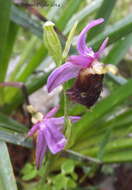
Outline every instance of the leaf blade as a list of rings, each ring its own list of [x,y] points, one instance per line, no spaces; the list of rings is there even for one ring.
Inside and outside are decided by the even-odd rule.
[[[8,150],[6,144],[4,142],[0,141],[0,151],[1,149],[0,154],[0,178],[3,186],[3,190],[17,190],[17,188],[15,178],[13,172],[13,171],[10,160]]]

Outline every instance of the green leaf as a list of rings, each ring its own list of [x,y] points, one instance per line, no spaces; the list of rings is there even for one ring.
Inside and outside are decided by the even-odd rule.
[[[18,132],[22,133],[27,132],[28,128],[16,121],[1,113],[0,114],[0,127],[12,130]]]
[[[37,50],[37,51],[28,64],[24,65],[23,71],[19,74],[16,80],[18,81],[22,81],[22,82],[26,81],[26,80],[39,65],[41,64],[47,53],[47,51],[44,45],[40,45],[40,46]]]
[[[0,0],[0,5],[1,9],[0,14],[1,21],[0,26],[0,44],[1,42],[0,49],[0,71],[2,71],[0,75],[0,81],[4,81],[5,76],[7,67],[7,63],[5,62],[4,64],[3,60],[4,56],[3,58],[6,48],[6,43],[8,43],[7,40],[8,35],[9,23],[10,14],[11,2],[10,0],[5,0],[7,1]]]
[[[110,140],[110,137],[112,132],[112,128],[107,128],[109,129],[106,129],[103,139],[101,141],[98,153],[97,154],[97,158],[100,160],[102,160],[104,156],[106,149],[105,151],[106,147],[106,146]]]
[[[6,144],[4,142],[0,141],[0,180],[2,184],[3,187],[2,190],[17,190],[17,188],[15,178],[13,172],[13,171],[10,160],[8,150]]]
[[[114,7],[117,1],[118,0],[113,0],[109,1],[107,0],[103,0],[103,2],[101,6],[96,15],[95,19],[102,18],[104,18],[104,23],[101,23],[103,24],[97,26],[90,30],[90,32],[88,36],[88,40],[89,40],[93,39],[96,35],[102,32],[107,24],[108,21]]]
[[[31,139],[24,138],[26,137],[23,135],[21,135],[17,133],[12,134],[8,132],[2,131],[0,131],[0,140],[3,141],[17,145],[29,148],[32,148],[33,146]]]
[[[24,167],[21,172],[22,172],[23,176],[22,179],[26,181],[31,180],[36,177],[38,173],[35,167],[32,167],[34,166],[29,163],[27,163]]]
[[[40,38],[42,39],[43,33],[42,25],[38,22],[30,17],[28,16],[30,15],[20,9],[16,7],[13,5],[12,4],[11,13],[11,20],[15,23],[19,25],[25,27],[23,28],[28,28],[29,30],[30,31]]]
[[[49,54],[51,55],[53,59],[56,63],[57,66],[61,65],[62,61],[62,49],[60,41],[56,32],[54,29],[54,25],[56,25],[50,21],[47,21],[44,25],[44,44],[48,50]]]
[[[115,43],[113,47],[110,51],[108,55],[108,57],[107,55],[103,61],[105,63],[113,64],[117,65],[123,58],[126,54],[128,50],[132,43],[132,34],[127,35],[126,37],[124,37]]]
[[[47,51],[45,47],[43,46],[45,45],[40,45],[40,46],[37,50],[36,54],[32,57],[28,64],[24,64],[23,66],[16,77],[15,76],[15,81],[24,82],[26,81],[28,77],[32,74],[35,69],[40,65],[42,61],[45,57],[47,53]],[[14,88],[14,89],[9,88],[6,90],[5,97],[5,101],[8,102],[12,102],[12,104],[17,105],[17,100],[21,97],[22,101],[23,99],[22,95],[19,96],[20,93],[21,95],[20,88],[19,90]],[[47,80],[45,78],[45,75],[41,77],[46,80],[39,80],[40,78],[36,82],[35,80],[33,84],[31,81],[31,85],[38,84],[38,81],[41,83],[38,85],[39,86],[43,87],[42,86],[42,82]],[[38,87],[37,86],[34,88],[38,89]],[[43,85],[45,84],[44,82]],[[21,104],[20,102],[19,105]],[[16,102],[15,100],[16,98]]]
[[[132,119],[131,114],[132,116],[132,111],[130,108],[129,110],[122,113],[116,116],[112,119],[107,121],[102,124],[101,128],[104,127],[109,127],[113,125],[114,125],[114,128],[119,126],[122,125],[131,124],[132,123]]]
[[[92,127],[92,130],[90,130],[87,136],[87,137],[89,140],[90,143],[92,138],[93,141],[95,145],[97,141],[96,142],[96,137],[101,136],[102,139],[102,134],[103,136],[106,130],[106,133],[108,129],[108,131],[110,130],[111,132],[111,129],[114,130],[113,135],[114,137],[116,132],[115,130],[117,129],[117,131],[121,131],[122,128],[124,128],[123,133],[124,136],[124,132],[125,128],[127,133],[128,133],[128,129],[130,124],[132,123],[132,119],[131,114],[132,116],[132,110],[128,110],[130,111],[127,111],[123,113],[116,116],[115,114],[114,118],[107,121],[107,118],[106,120],[102,120],[100,123],[96,124]],[[88,142],[87,144],[89,144]]]
[[[115,153],[110,153],[104,156],[103,161],[106,163],[118,163],[129,162],[127,163],[132,162],[132,150],[131,149],[129,150],[125,149],[127,150],[121,150],[120,152],[116,151]]]
[[[3,57],[3,64],[4,62],[3,67],[2,74],[3,72],[6,77],[6,73],[8,68],[9,62],[12,52],[14,44],[17,34],[18,29],[18,25],[14,24],[16,23],[10,22],[9,29],[7,37],[7,41],[4,54]]]
[[[24,48],[24,49],[20,57],[20,59],[18,63],[14,68],[9,78],[9,81],[15,81],[17,78],[17,76],[22,68],[22,67],[27,60],[26,60],[32,52],[32,51],[34,47],[38,41],[38,38],[36,36],[32,36],[30,41],[28,42]]]
[[[79,7],[82,2],[82,0],[76,0],[76,4],[74,0],[69,0],[68,2],[66,1],[67,4],[66,5],[65,10],[64,8],[62,14],[59,19],[56,23],[56,26],[62,31],[65,27],[66,24],[69,20],[74,13],[75,15],[75,13]]]
[[[67,34],[71,29],[75,22],[78,21],[79,24],[85,17],[87,17],[97,10],[100,6],[102,2],[102,0],[97,0],[93,2],[92,2],[87,6],[82,9],[75,14],[74,12],[74,15],[72,17],[68,22],[65,28],[64,33],[65,34]]]
[[[132,139],[130,138],[120,138],[122,139],[113,140],[106,145],[106,150],[105,155],[108,155],[106,154],[111,153],[111,155],[115,152],[122,152],[127,149],[131,149],[132,147]],[[88,150],[86,152],[86,154],[94,156],[96,155],[99,149],[99,147],[97,146],[93,148],[94,149]],[[132,158],[131,159],[132,161]]]
[[[64,188],[64,190],[66,186],[67,188],[67,177],[61,174],[60,174],[58,175],[57,175],[53,178],[52,179],[54,186],[55,190],[60,190]]]
[[[76,187],[77,185],[73,179],[69,177],[67,177],[68,181],[67,179],[67,184],[66,189],[70,189],[68,188],[72,189]]]
[[[109,44],[112,44],[113,43],[132,32],[132,14],[129,15],[115,23],[111,26],[109,26],[100,34],[91,41],[90,40],[89,46],[93,46],[95,50],[97,50],[101,44],[104,39],[108,36],[109,36]]]
[[[61,170],[63,174],[69,174],[73,173],[75,165],[75,161],[71,160],[67,160],[64,162],[63,163],[61,166]]]
[[[66,42],[64,51],[63,52],[63,59],[65,60],[68,55],[72,42],[73,38],[74,37],[78,22],[75,22],[75,23],[72,28],[68,36],[68,38]]]

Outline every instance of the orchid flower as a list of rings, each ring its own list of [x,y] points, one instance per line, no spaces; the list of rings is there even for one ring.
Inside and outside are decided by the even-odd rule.
[[[58,107],[54,107],[53,109],[44,116],[43,115],[42,119],[35,123],[28,133],[28,136],[32,136],[36,134],[37,134],[36,151],[36,164],[37,168],[40,168],[42,164],[43,159],[45,154],[48,149],[50,150],[52,154],[55,154],[59,152],[64,149],[65,145],[66,145],[67,141],[65,137],[62,133],[63,128],[64,124],[64,117],[60,117],[56,118],[54,116],[57,111],[58,111]],[[74,123],[77,122],[80,118],[81,117],[75,116],[69,116],[69,118],[73,124]]]
[[[54,70],[50,75],[48,78],[47,85],[48,92],[50,92],[59,85],[73,78],[75,78],[79,76],[80,71],[86,69],[90,71],[88,72],[94,74],[92,73],[102,74],[103,70],[102,71],[102,66],[103,64],[99,62],[98,61],[106,46],[108,41],[108,37],[105,39],[97,52],[94,52],[92,48],[91,47],[87,47],[86,40],[86,34],[89,30],[95,26],[100,24],[104,22],[104,19],[102,18],[92,21],[83,29],[78,38],[77,46],[77,50],[79,55],[73,55],[68,58],[67,62],[62,65]]]

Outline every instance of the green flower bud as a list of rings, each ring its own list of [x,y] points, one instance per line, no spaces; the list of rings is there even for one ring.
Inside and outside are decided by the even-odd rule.
[[[47,48],[50,55],[51,57],[52,55],[52,57],[55,62],[57,66],[61,65],[62,61],[62,47],[59,39],[57,34],[54,29],[54,25],[56,25],[50,21],[47,21],[44,25],[44,43],[46,47]]]

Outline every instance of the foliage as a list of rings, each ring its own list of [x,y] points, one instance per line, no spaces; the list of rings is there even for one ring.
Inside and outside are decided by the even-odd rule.
[[[77,53],[74,44],[73,36],[78,35],[82,28],[93,18],[104,17],[106,22],[97,29],[96,27],[89,33],[88,44],[97,50],[100,44],[105,37],[110,36],[109,45],[106,54],[102,59],[102,62],[116,65],[117,67],[123,64],[125,68],[127,61],[131,71],[131,65],[132,59],[128,60],[126,56],[132,43],[132,14],[127,14],[127,6],[125,14],[123,11],[123,19],[121,13],[123,8],[118,11],[120,4],[118,1],[96,0],[88,5],[87,1],[75,0],[65,1],[67,0],[60,0],[60,7],[31,7],[24,5],[18,5],[12,1],[8,0],[4,1],[0,0],[1,9],[0,14],[1,21],[0,26],[0,82],[23,82],[27,88],[28,95],[30,95],[45,85],[50,72],[45,72],[46,65],[48,62],[48,52],[52,57],[52,63],[55,60],[57,64],[61,64],[62,59],[66,58],[68,53],[71,54]],[[116,77],[111,74],[107,74],[104,83],[109,95],[102,98],[90,111],[81,105],[69,103],[69,101],[65,102],[64,97],[60,94],[60,110],[58,115],[64,115],[64,106],[67,106],[67,115],[79,115],[83,118],[77,123],[72,125],[69,146],[72,151],[67,154],[70,159],[64,159],[65,154],[53,156],[52,165],[44,164],[48,162],[45,159],[41,171],[37,171],[31,163],[27,163],[21,171],[22,177],[20,180],[24,190],[29,189],[39,190],[44,189],[51,189],[55,190],[79,188],[78,176],[74,169],[78,166],[83,167],[88,165],[91,169],[98,167],[98,163],[94,158],[105,164],[113,163],[132,162],[132,139],[130,138],[132,130],[132,111],[131,107],[132,83],[132,79],[123,74],[122,70]],[[12,170],[7,148],[6,142],[31,149],[33,146],[31,139],[26,139],[26,134],[28,130],[28,115],[23,113],[26,113],[25,104],[25,99],[22,91],[13,87],[0,86],[0,171],[0,186],[4,190],[8,189],[13,190],[17,189],[16,184]],[[51,51],[47,51],[47,43],[46,34],[43,30],[43,24],[49,19],[55,22],[54,39],[52,35],[52,44],[57,43],[52,46],[50,42],[49,47]],[[19,55],[19,60],[10,73],[10,68],[11,62]],[[42,73],[37,74],[39,68],[42,68]],[[66,85],[71,86],[72,80]],[[125,7],[128,2],[123,1]],[[59,59],[62,53],[64,58]],[[20,112],[21,108],[24,108],[23,112]],[[91,160],[88,163],[83,160]],[[68,33],[72,30],[68,38]],[[115,16],[117,21],[112,18]],[[43,34],[45,36],[43,43]]]

